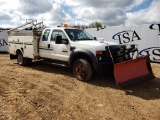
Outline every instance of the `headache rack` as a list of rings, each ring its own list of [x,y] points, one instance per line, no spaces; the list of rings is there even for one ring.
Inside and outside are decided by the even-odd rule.
[[[26,18],[26,23],[17,27],[9,29],[8,32],[9,35],[11,32],[14,32],[27,31],[29,30],[32,31],[42,31],[45,27],[43,24],[43,22],[37,22],[37,20],[27,19]]]

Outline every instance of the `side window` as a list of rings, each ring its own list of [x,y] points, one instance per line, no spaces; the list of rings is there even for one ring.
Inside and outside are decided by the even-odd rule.
[[[50,29],[46,29],[43,35],[43,37],[42,41],[47,41],[48,40],[49,32],[50,34]]]
[[[66,36],[62,30],[53,30],[51,37],[51,40],[49,41],[55,41],[56,40],[56,36],[62,36],[62,39],[66,39]]]

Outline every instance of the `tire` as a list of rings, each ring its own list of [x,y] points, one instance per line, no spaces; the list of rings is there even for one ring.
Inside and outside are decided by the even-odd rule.
[[[92,75],[92,69],[90,64],[87,60],[83,59],[79,59],[75,61],[73,65],[73,73],[76,79],[80,80],[81,81],[89,81]]]
[[[20,66],[23,66],[27,65],[27,58],[24,58],[22,53],[20,51],[17,56],[17,61]]]

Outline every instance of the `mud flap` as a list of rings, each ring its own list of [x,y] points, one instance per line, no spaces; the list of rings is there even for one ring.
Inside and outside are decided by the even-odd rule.
[[[123,87],[137,82],[142,81],[151,80],[155,78],[154,74],[153,74],[149,59],[149,55],[145,56],[143,56],[136,59],[130,60],[123,62],[115,64],[114,65],[114,75],[116,82],[119,85],[117,86]]]

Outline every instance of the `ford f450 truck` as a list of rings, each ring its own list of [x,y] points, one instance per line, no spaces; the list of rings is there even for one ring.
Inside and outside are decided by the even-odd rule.
[[[64,66],[69,66],[73,71],[74,76],[79,80],[86,81],[90,80],[92,75],[94,71],[100,72],[104,72],[113,71],[116,82],[119,86],[124,86],[141,80],[152,79],[154,78],[148,57],[149,56],[140,56],[142,57],[137,56],[133,58],[134,53],[138,52],[136,45],[119,45],[112,42],[108,42],[102,39],[97,39],[89,35],[88,33],[81,29],[69,28],[65,26],[65,27],[46,28],[42,30],[40,29],[33,28],[30,30],[24,29],[20,29],[17,27],[8,31],[9,51],[10,59],[17,59],[18,64],[22,66],[29,64],[33,60],[39,59],[53,64]],[[25,24],[31,24],[36,26],[33,21]]]

